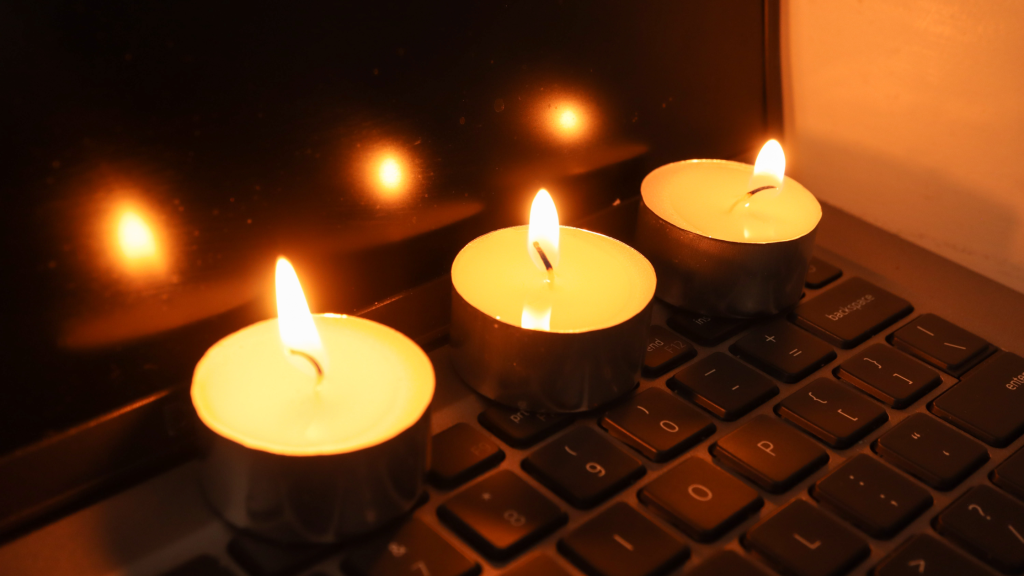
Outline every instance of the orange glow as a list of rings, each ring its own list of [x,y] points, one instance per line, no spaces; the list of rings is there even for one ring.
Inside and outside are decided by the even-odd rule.
[[[119,218],[117,228],[118,242],[122,253],[127,260],[155,259],[157,255],[156,241],[150,226],[135,212],[127,209]]]
[[[278,314],[278,324],[281,342],[290,361],[301,369],[315,375],[317,370],[305,356],[315,359],[324,373],[327,369],[328,358],[315,325],[300,284],[294,269],[287,259],[279,256],[276,266],[276,294]]]
[[[570,130],[574,129],[578,126],[579,120],[576,114],[572,109],[563,111],[559,118],[559,123],[564,130]]]
[[[523,306],[521,318],[521,328],[545,331],[550,331],[551,309],[550,304],[537,306],[528,303]]]
[[[540,271],[549,271],[536,247],[538,244],[553,269],[558,267],[560,256],[559,244],[560,230],[558,216],[553,200],[546,189],[540,189],[532,202],[527,242],[527,249],[532,260]]]
[[[774,188],[757,193],[760,197],[774,197],[780,193],[784,180],[786,160],[784,152],[780,144],[772,138],[763,146],[758,155],[755,163],[753,173],[750,179],[748,191],[765,186],[770,186]]]
[[[392,157],[386,157],[380,163],[378,173],[380,183],[385,189],[392,190],[397,189],[401,184],[403,179],[402,168],[398,161]]]

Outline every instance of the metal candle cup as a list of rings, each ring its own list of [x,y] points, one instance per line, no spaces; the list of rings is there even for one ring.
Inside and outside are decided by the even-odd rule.
[[[422,495],[425,484],[425,472],[429,466],[430,414],[426,411],[419,421],[393,438],[359,451],[324,456],[290,456],[255,450],[211,432],[202,467],[202,485],[209,504],[226,521],[233,526],[279,541],[325,543],[337,542],[372,531],[410,511]]]
[[[547,273],[534,265],[527,251],[527,226],[520,226],[496,231],[476,239],[464,248],[453,264],[453,302],[450,333],[452,365],[463,380],[480,394],[512,408],[546,412],[577,412],[590,410],[626,394],[636,386],[646,347],[646,337],[651,319],[656,278],[651,264],[632,248],[616,240],[588,231],[561,226],[561,262],[553,266],[553,280],[548,294]],[[535,313],[541,320],[529,319]]]
[[[233,526],[281,541],[328,543],[339,541],[374,530],[410,511],[420,497],[429,463],[430,431],[429,407],[436,387],[433,367],[426,353],[409,338],[389,327],[362,318],[328,314],[311,316],[290,263],[278,261],[278,318],[259,322],[225,337],[210,348],[196,366],[191,389],[192,402],[211,439],[203,463],[202,483],[211,507]]]
[[[658,274],[657,297],[672,305],[712,316],[746,318],[774,315],[796,304],[800,299],[822,210],[814,197],[795,181],[786,177],[777,198],[757,198],[757,194],[744,196],[752,170],[749,165],[735,162],[699,160],[675,163],[659,168],[646,177],[641,188],[643,199],[639,211],[635,245],[651,262]]]

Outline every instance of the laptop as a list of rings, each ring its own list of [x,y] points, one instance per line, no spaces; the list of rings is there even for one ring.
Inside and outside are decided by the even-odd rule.
[[[25,59],[10,65],[16,89],[4,234],[10,262],[0,446],[0,571],[6,574],[455,574],[992,574],[1024,571],[1024,459],[1013,387],[1024,347],[1024,296],[826,204],[804,297],[779,317],[747,322],[710,318],[657,303],[643,378],[628,397],[583,415],[544,415],[504,409],[473,393],[452,370],[447,347],[451,260],[462,246],[485,231],[525,222],[533,193],[545,186],[555,198],[565,222],[631,242],[643,175],[666,162],[699,157],[750,160],[766,138],[781,135],[777,2],[737,2],[642,6],[529,3],[492,7],[471,3],[234,9],[184,3],[161,7],[22,6],[8,9],[6,42]],[[282,546],[229,528],[205,504],[198,482],[202,446],[187,390],[195,362],[215,340],[273,314],[273,260],[286,254],[301,273],[312,310],[359,314],[400,329],[429,352],[439,382],[432,410],[433,464],[424,501],[400,524],[338,546]],[[870,293],[888,306],[859,329],[836,334],[820,318]],[[556,458],[565,447],[585,446],[606,473],[595,486]],[[736,401],[700,379],[727,373],[753,392]],[[656,406],[677,431],[639,427],[629,414]],[[512,526],[505,511],[544,510],[544,520]],[[508,509],[479,509],[473,496],[499,493]],[[779,356],[758,342],[770,338],[796,344]]]

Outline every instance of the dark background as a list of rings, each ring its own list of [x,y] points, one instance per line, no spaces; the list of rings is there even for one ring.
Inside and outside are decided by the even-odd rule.
[[[772,101],[771,54],[766,54],[765,9],[760,0],[672,2],[507,2],[239,3],[235,8],[208,2],[33,2],[0,4],[0,69],[3,73],[0,178],[4,242],[3,353],[0,377],[0,456],[170,386],[186,386],[195,362],[210,343],[244,325],[273,315],[273,260],[281,253],[294,262],[314,312],[351,312],[445,273],[459,247],[483,231],[527,221],[530,200],[541,185],[551,191],[565,224],[637,194],[645,173],[666,162],[696,157],[734,158],[760,146],[778,124]],[[114,214],[129,205],[151,224],[167,263],[159,273],[136,274],[118,261],[112,242]],[[401,189],[384,194],[374,172],[384,156],[396,158],[404,169]],[[556,120],[567,109],[578,115],[580,131],[565,134]]]

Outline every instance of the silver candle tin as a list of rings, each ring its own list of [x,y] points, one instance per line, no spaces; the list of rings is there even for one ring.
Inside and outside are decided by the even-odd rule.
[[[774,315],[794,305],[800,300],[814,245],[817,225],[807,234],[788,241],[765,243],[743,243],[715,239],[682,229],[662,219],[641,200],[634,247],[650,260],[657,274],[656,296],[671,305],[711,316],[741,318],[750,318]]]
[[[409,512],[422,495],[430,457],[430,413],[429,408],[417,422],[396,436],[375,446],[348,453],[318,456],[287,456],[251,449],[221,436],[203,426],[210,437],[202,468],[202,483],[209,504],[232,526],[275,540],[287,542],[328,543],[340,541],[372,531]]]
[[[526,329],[496,320],[474,307],[453,288],[450,336],[451,356],[455,370],[468,385],[484,396],[507,406],[528,411],[555,412],[580,412],[593,409],[626,394],[636,386],[647,345],[647,336],[653,309],[653,300],[636,315],[613,327],[578,333],[561,333]]]

